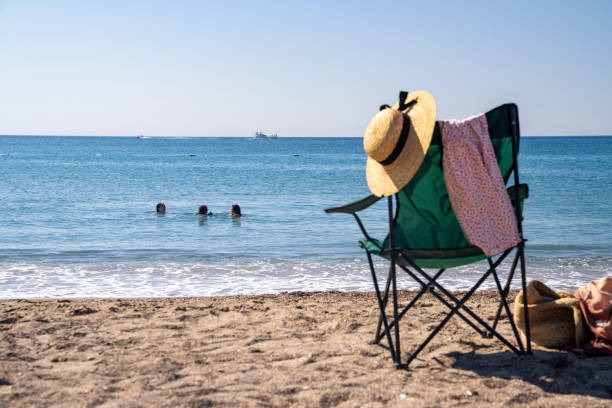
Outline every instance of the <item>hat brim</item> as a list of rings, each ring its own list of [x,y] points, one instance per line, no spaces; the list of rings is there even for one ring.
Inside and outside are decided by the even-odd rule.
[[[432,95],[424,91],[416,91],[408,94],[406,103],[416,100],[418,101],[405,113],[410,117],[411,125],[409,135],[401,152],[394,162],[385,166],[375,160],[368,157],[366,165],[366,177],[368,185],[372,193],[379,197],[393,195],[406,186],[418,170],[424,159],[430,145],[435,125],[436,111],[436,104]],[[392,109],[397,109],[399,104],[396,104]]]

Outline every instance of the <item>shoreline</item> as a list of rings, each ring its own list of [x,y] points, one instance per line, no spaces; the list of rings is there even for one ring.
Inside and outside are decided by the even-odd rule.
[[[588,358],[561,351],[536,347],[533,357],[515,355],[499,341],[480,337],[460,319],[454,317],[413,362],[408,370],[394,370],[388,349],[371,344],[378,316],[374,292],[284,292],[280,294],[169,298],[0,299],[0,405],[15,406],[309,406],[453,406],[469,404],[479,406],[612,406],[612,358]],[[429,328],[442,318],[447,309],[428,293],[402,321],[402,357],[427,336]],[[489,322],[497,309],[497,298],[492,291],[478,291],[467,305]],[[400,303],[406,304],[416,291],[400,291]],[[511,327],[503,319],[499,328],[502,334],[511,338]]]

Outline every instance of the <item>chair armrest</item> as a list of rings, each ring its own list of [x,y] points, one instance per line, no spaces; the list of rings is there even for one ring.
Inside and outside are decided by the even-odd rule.
[[[343,213],[352,214],[364,210],[382,198],[374,195],[369,195],[364,197],[354,200],[340,207],[329,208],[325,209],[325,213]],[[528,184],[521,184],[518,186],[519,196],[519,200],[522,201],[529,196]],[[507,191],[512,202],[514,205],[516,186],[507,187]]]
[[[353,214],[359,211],[363,210],[367,208],[382,198],[374,195],[369,195],[350,202],[342,206],[338,207],[325,209],[325,213],[342,213]]]
[[[526,184],[518,184],[519,199],[521,202],[529,196],[529,192],[528,185]],[[507,192],[511,201],[514,206],[515,204],[516,195],[515,191],[517,187],[518,186],[512,186],[507,188]]]

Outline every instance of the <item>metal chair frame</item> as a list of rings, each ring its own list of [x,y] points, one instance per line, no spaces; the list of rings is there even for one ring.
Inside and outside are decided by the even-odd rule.
[[[441,268],[433,277],[421,268],[399,248],[395,248],[394,230],[399,210],[399,199],[396,193],[396,210],[394,215],[393,196],[388,197],[389,238],[389,247],[378,255],[390,257],[390,264],[384,291],[380,290],[371,252],[365,249],[375,289],[380,314],[373,343],[380,344],[381,338],[386,337],[393,362],[397,368],[406,368],[438,333],[455,314],[482,336],[488,338],[496,337],[516,354],[532,354],[529,320],[526,295],[523,299],[523,311],[525,315],[525,326],[526,347],[524,346],[512,316],[507,300],[507,295],[517,267],[520,262],[521,286],[526,294],[526,271],[524,251],[526,241],[523,237],[522,216],[519,193],[518,150],[519,130],[517,109],[512,110],[511,127],[513,162],[511,170],[514,175],[516,212],[518,230],[521,240],[516,246],[505,251],[494,260],[487,258],[489,267],[467,293],[458,298],[436,281],[446,270]],[[406,361],[402,363],[399,324],[400,320],[417,302],[428,291],[450,310],[448,314],[419,346],[410,355]],[[500,302],[493,324],[489,325],[465,304],[472,295],[489,276],[493,276],[500,298]],[[418,283],[421,289],[401,311],[399,311],[397,284],[397,266]],[[518,348],[512,344],[496,330],[503,308],[509,320]],[[496,268],[504,261],[513,250],[517,250],[504,288],[502,286]],[[390,322],[385,311],[389,298],[390,289],[393,306],[393,318]],[[352,213],[366,239],[371,239],[357,214]],[[402,259],[409,267],[397,264],[396,259]]]

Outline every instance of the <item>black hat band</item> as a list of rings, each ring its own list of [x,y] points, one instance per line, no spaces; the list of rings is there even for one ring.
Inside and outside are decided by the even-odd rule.
[[[405,114],[402,114],[403,118],[402,130],[401,131],[400,136],[393,150],[388,157],[378,163],[384,166],[388,166],[394,162],[400,154],[408,138],[410,132],[411,122],[409,116]]]

